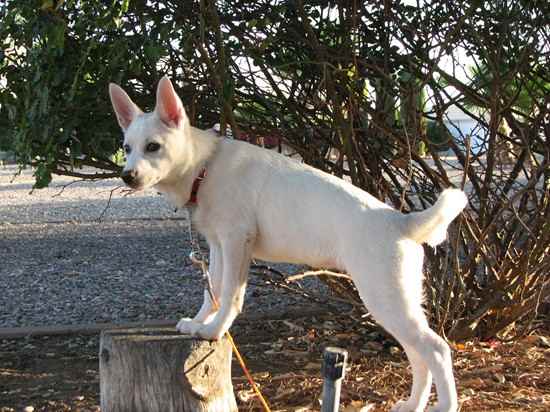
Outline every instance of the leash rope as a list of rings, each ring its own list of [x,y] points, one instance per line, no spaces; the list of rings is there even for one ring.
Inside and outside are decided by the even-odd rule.
[[[188,229],[192,251],[189,256],[193,264],[200,266],[203,276],[203,281],[207,290],[213,305],[216,310],[219,310],[220,306],[213,292],[213,288],[207,264],[206,259],[203,255],[199,240],[197,234],[193,229],[191,217],[191,211],[189,207],[187,207]],[[266,400],[263,396],[259,388],[255,382],[245,363],[244,359],[240,353],[229,331],[228,330],[225,334],[232,348],[233,352],[239,363],[250,385],[257,396],[265,412],[272,412]]]

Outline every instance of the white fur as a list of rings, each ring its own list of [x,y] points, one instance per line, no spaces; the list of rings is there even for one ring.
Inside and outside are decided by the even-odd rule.
[[[365,304],[376,320],[402,344],[412,364],[413,386],[410,398],[395,405],[393,411],[422,411],[427,404],[433,375],[438,395],[438,403],[430,410],[450,412],[457,410],[457,397],[453,375],[450,349],[444,341],[430,329],[422,309],[422,282],[423,242],[436,245],[445,239],[447,226],[466,205],[466,197],[460,190],[447,189],[434,206],[423,212],[403,215],[360,189],[343,180],[270,151],[242,142],[218,138],[209,133],[189,126],[185,113],[180,108],[168,78],[162,78],[157,93],[157,107],[154,112],[146,114],[134,110],[130,98],[124,104],[124,95],[118,93],[113,103],[118,119],[124,118],[124,114],[134,114],[125,129],[125,143],[132,147],[125,170],[136,170],[140,180],[138,187],[154,186],[178,206],[184,206],[189,199],[192,183],[203,166],[207,167],[207,175],[200,188],[193,218],[197,228],[208,240],[210,247],[210,269],[214,292],[222,307],[216,312],[206,291],[202,308],[194,319],[182,319],[176,327],[183,333],[191,333],[207,339],[218,339],[227,331],[242,308],[250,261],[253,257],[268,261],[301,263],[317,267],[337,268],[350,273]],[[143,148],[151,139],[162,145],[157,153],[146,153]]]

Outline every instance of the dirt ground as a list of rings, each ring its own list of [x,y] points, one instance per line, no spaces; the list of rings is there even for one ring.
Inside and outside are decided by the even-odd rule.
[[[356,315],[323,312],[317,315],[291,319],[267,319],[251,321],[241,320],[233,328],[234,337],[262,391],[275,411],[315,411],[320,409],[319,401],[322,384],[320,373],[322,349],[327,346],[340,346],[350,351],[350,361],[343,386],[341,410],[348,412],[387,411],[396,400],[406,395],[410,387],[411,376],[404,353],[384,332]],[[0,411],[99,411],[98,336],[73,335],[67,336],[26,338],[0,340]],[[544,330],[525,337],[514,343],[495,340],[488,342],[472,342],[454,345],[454,363],[462,411],[550,411],[550,332]],[[242,373],[234,360],[232,373],[240,411],[261,411]]]

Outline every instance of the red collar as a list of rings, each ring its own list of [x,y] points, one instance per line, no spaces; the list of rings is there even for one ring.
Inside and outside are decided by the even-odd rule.
[[[200,186],[202,182],[206,176],[206,170],[204,167],[200,172],[196,179],[194,180],[189,200],[188,199],[188,204],[194,204],[196,205],[198,201],[198,193]]]

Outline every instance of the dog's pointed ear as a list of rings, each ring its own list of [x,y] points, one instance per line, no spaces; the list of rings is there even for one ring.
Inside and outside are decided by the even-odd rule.
[[[141,109],[135,104],[121,87],[113,83],[109,83],[109,91],[111,102],[119,124],[123,131],[125,131],[136,117],[142,113]]]
[[[156,104],[155,111],[161,121],[170,127],[179,127],[183,126],[185,121],[187,121],[187,117],[182,103],[179,97],[176,93],[171,82],[167,76],[164,76],[160,81],[157,88]]]

